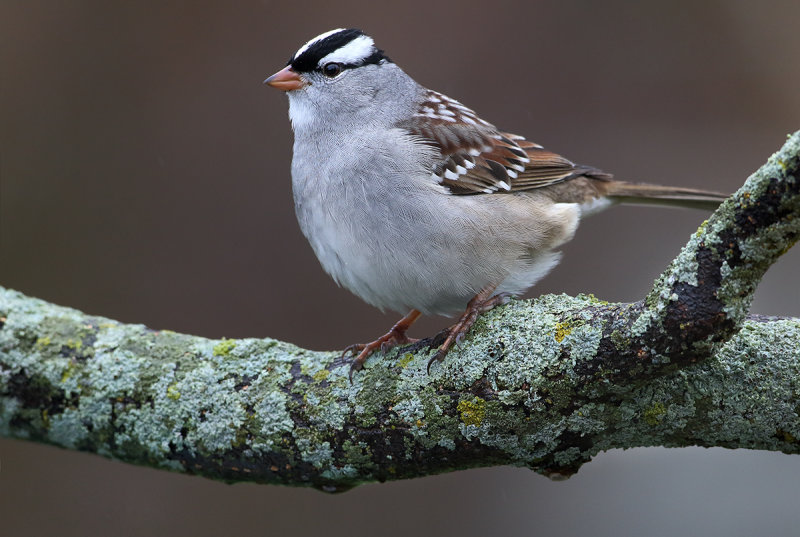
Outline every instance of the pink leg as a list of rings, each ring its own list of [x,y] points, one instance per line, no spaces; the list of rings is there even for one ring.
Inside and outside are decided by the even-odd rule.
[[[358,355],[353,360],[350,371],[350,379],[352,382],[352,376],[354,371],[361,370],[366,359],[374,352],[380,348],[383,353],[396,346],[417,342],[418,340],[407,337],[406,332],[421,314],[418,310],[414,309],[401,319],[385,334],[374,341],[366,344],[354,344],[347,347],[343,352],[342,356],[356,351],[360,351]]]
[[[449,335],[436,353],[430,360],[428,364],[428,373],[432,364],[437,361],[442,361],[453,347],[461,341],[474,324],[480,314],[490,310],[496,306],[504,303],[508,300],[510,295],[506,293],[493,295],[496,285],[492,285],[483,289],[474,297],[469,302],[465,311],[456,323],[449,328]]]

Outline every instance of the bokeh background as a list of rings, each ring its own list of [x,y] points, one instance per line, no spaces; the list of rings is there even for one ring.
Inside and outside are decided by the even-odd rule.
[[[800,126],[800,3],[795,1],[509,2],[268,2],[133,2],[2,0],[0,4],[0,284],[41,298],[119,320],[212,337],[272,336],[314,349],[338,348],[382,333],[393,321],[339,288],[324,274],[295,223],[290,188],[291,137],[285,96],[261,85],[307,39],[339,25],[363,27],[417,81],[457,98],[500,127],[520,133],[579,162],[604,168],[621,178],[732,191]],[[800,526],[800,458],[776,454],[716,449],[641,449],[603,453],[566,483],[554,483],[525,469],[493,468],[361,488],[334,497],[311,490],[220,483],[136,467],[40,445],[0,439],[0,534],[5,535],[308,535],[683,535],[796,535]],[[586,220],[558,268],[533,293],[590,292],[613,302],[640,298],[705,216],[702,212],[623,207]],[[796,248],[770,270],[757,292],[753,312],[800,316],[800,252]],[[416,335],[432,334],[447,322],[436,318],[419,323]]]

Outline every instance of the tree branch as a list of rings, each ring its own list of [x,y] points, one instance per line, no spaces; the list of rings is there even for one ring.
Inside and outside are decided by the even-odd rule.
[[[612,305],[589,296],[544,296],[532,301],[516,301],[482,316],[465,343],[427,374],[428,349],[406,349],[370,359],[351,385],[348,380],[349,364],[333,353],[313,352],[271,339],[214,340],[124,324],[47,303],[0,287],[0,435],[92,452],[119,460],[227,480],[313,486],[328,491],[340,491],[366,481],[406,478],[477,466],[505,464],[526,466],[552,477],[568,476],[601,450],[641,446],[719,446],[800,452],[800,348],[800,319],[746,317],[752,295],[765,270],[800,237],[800,133],[793,134],[785,145],[702,225],[642,302]]]

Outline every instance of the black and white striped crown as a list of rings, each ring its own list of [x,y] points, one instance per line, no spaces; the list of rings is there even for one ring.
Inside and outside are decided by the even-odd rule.
[[[324,33],[312,39],[298,49],[287,63],[295,72],[309,72],[319,68],[329,63],[338,63],[344,68],[352,68],[364,65],[391,61],[381,50],[376,47],[372,38],[356,28],[343,29],[339,28]]]

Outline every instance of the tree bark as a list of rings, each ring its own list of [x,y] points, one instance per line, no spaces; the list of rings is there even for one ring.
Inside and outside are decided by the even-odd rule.
[[[569,476],[601,450],[642,446],[720,446],[800,453],[800,320],[747,316],[753,292],[767,268],[800,237],[800,136],[798,132],[700,227],[643,301],[613,305],[590,296],[549,296],[511,303],[483,315],[462,345],[426,373],[430,349],[420,346],[371,357],[349,383],[349,363],[336,352],[313,352],[271,339],[214,340],[120,323],[55,305],[0,287],[0,435],[91,452],[119,460],[226,480],[313,486],[326,491],[341,491],[363,482],[407,478],[478,466],[507,464],[528,467],[554,478]]]

